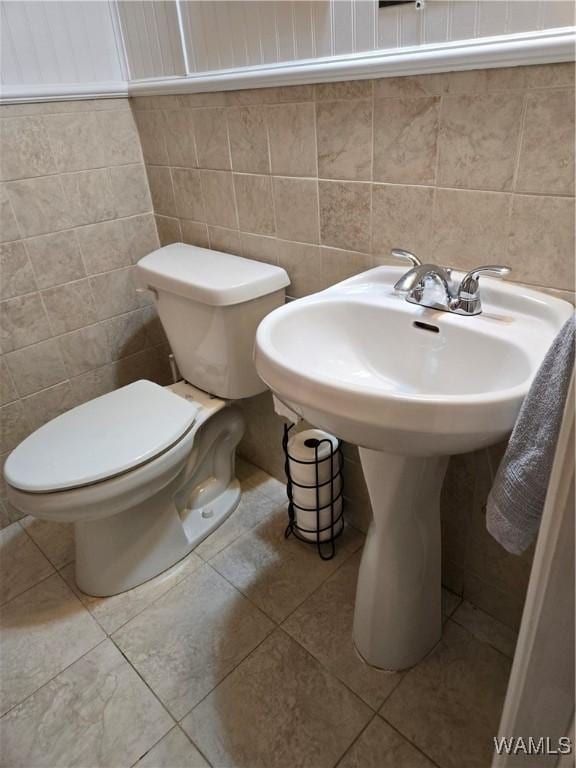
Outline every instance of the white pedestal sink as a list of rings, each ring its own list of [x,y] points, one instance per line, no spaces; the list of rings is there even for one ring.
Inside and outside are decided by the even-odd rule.
[[[567,302],[501,281],[484,279],[482,287],[483,314],[468,317],[421,307],[407,302],[392,289],[404,268],[379,267],[275,310],[262,321],[257,333],[255,356],[258,373],[276,396],[310,423],[358,446],[374,513],[361,560],[355,610],[354,639],[360,654],[373,666],[395,670],[412,666],[427,654],[441,637],[441,555],[439,498],[449,456],[494,444],[509,434],[532,379],[552,341],[573,310]]]

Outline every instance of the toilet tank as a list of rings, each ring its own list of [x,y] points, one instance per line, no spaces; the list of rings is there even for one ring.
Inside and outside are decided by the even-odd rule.
[[[265,392],[266,387],[257,375],[253,362],[253,348],[257,326],[264,316],[284,303],[286,286],[290,284],[288,275],[282,268],[229,254],[181,243],[176,243],[161,248],[142,258],[136,265],[137,281],[141,287],[152,290],[158,312],[180,372],[186,381],[209,393],[225,399],[239,399]]]

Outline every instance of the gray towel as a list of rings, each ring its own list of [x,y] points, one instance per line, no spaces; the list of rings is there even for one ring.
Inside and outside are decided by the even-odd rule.
[[[575,358],[576,319],[574,314],[565,324],[550,348],[523,403],[506,451],[498,470],[494,484],[488,497],[486,523],[488,531],[506,550],[514,554],[521,554],[536,537],[539,527],[565,404]]]

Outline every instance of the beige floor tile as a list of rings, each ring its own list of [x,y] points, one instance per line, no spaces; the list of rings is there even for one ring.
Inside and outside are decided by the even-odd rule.
[[[253,528],[277,509],[279,505],[259,491],[245,489],[243,493],[239,506],[225,522],[220,526],[193,551],[205,560],[209,560],[245,533]]]
[[[352,638],[352,630],[357,574],[360,557],[358,553],[340,568],[289,617],[283,625],[283,629],[301,644],[327,668],[373,708],[378,709],[386,698],[401,680],[402,674],[381,671],[371,667],[363,661],[355,650]]]
[[[281,503],[287,503],[286,484],[278,480],[258,467],[241,459],[237,459],[236,469],[238,478],[241,483],[243,493],[250,490],[255,490],[259,491],[274,501]]]
[[[202,560],[192,553],[158,576],[131,590],[109,597],[96,597],[87,595],[78,589],[75,579],[75,565],[71,564],[62,570],[62,576],[81,601],[107,633],[111,634],[138,614],[153,602],[200,567]]]
[[[21,521],[21,525],[54,566],[59,569],[72,562],[75,556],[74,541],[74,532],[72,524],[50,522],[27,516]]]
[[[96,768],[121,768],[130,766],[168,731],[173,724],[167,713],[110,641],[105,641],[67,669],[6,716],[0,723],[0,732],[2,744],[2,765],[9,765],[13,768],[51,768],[68,766]]]
[[[450,620],[445,625],[442,642],[425,660],[407,673],[398,687],[384,704],[380,714],[443,768],[485,768],[490,764],[493,747],[493,737],[497,730],[510,670],[510,662],[500,653],[486,644],[480,642],[467,631]]]
[[[207,762],[196,748],[185,735],[177,726],[164,736],[133,768],[211,768]]]
[[[114,639],[129,660],[175,717],[181,718],[225,677],[272,629],[271,622],[223,578],[212,570],[207,564],[175,587],[161,600],[152,605],[114,634]]]
[[[3,608],[0,620],[0,631],[2,651],[2,673],[0,699],[0,712],[4,712],[19,703],[101,641],[106,636],[57,573],[47,579],[16,598]]]
[[[338,768],[433,768],[433,764],[411,744],[380,718],[376,716],[346,754],[342,761],[338,764]]]
[[[227,579],[245,594],[268,615],[277,622],[282,621],[299,605],[353,552],[361,546],[364,537],[357,531],[348,527],[337,542],[336,556],[330,561],[322,561],[314,546],[299,541],[293,537],[285,540],[284,533],[287,521],[286,513],[283,509],[274,514],[213,558],[210,563]]]
[[[15,522],[0,531],[0,605],[11,599],[45,578],[54,571],[53,567],[23,530],[19,522]]]
[[[298,644],[278,629],[184,719],[182,726],[213,765],[253,768],[293,768],[299,766],[326,768],[333,766],[368,721],[371,710],[330,674]]]
[[[443,587],[441,596],[442,606],[442,613],[445,618],[450,617],[454,612],[463,599],[458,595]]]
[[[517,633],[499,621],[467,601],[463,601],[452,616],[453,620],[468,630],[479,640],[489,644],[509,657],[513,659],[517,638]]]

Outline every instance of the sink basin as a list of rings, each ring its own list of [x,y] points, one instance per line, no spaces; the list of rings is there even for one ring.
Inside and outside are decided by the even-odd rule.
[[[449,455],[486,447],[508,437],[534,376],[556,334],[574,310],[567,302],[495,279],[481,278],[483,314],[468,317],[410,304],[392,288],[405,269],[381,266],[273,311],[259,324],[254,357],[259,375],[279,399],[312,424],[359,446],[362,465],[372,504],[373,519],[368,532],[359,573],[353,634],[359,652],[371,664],[386,669],[401,669],[417,663],[441,637],[440,528],[439,499]]]
[[[257,331],[256,364],[261,378],[278,397],[310,422],[360,446],[410,455],[441,455],[470,451],[499,441],[510,432],[530,382],[554,336],[571,313],[571,305],[548,296],[489,278],[482,281],[483,314],[470,317],[415,306],[393,291],[393,285],[405,269],[382,266],[345,281],[322,292],[283,306],[266,317]]]

